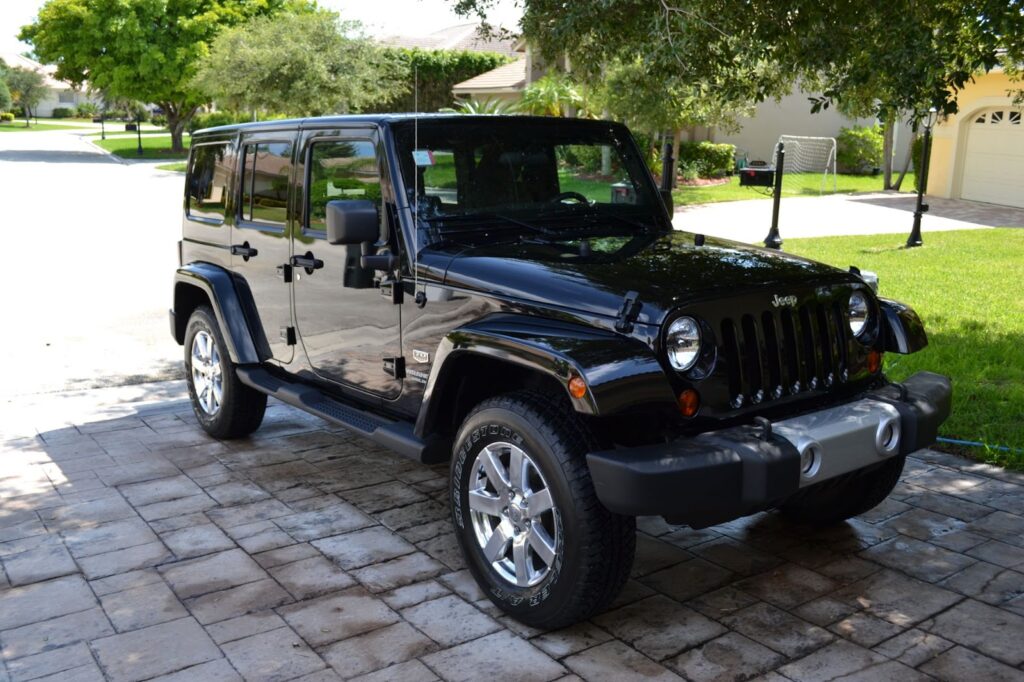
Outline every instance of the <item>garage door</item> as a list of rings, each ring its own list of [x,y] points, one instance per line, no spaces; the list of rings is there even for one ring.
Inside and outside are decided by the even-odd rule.
[[[1024,128],[1021,111],[1008,108],[996,108],[977,115],[967,129],[967,144],[960,197],[971,200],[1020,207],[1024,207]]]

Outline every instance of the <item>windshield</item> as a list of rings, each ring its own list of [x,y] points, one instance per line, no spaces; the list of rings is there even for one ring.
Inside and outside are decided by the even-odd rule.
[[[419,247],[439,241],[481,242],[502,240],[527,234],[548,238],[597,231],[621,234],[652,230],[661,223],[659,199],[653,191],[649,174],[628,134],[620,126],[584,121],[465,117],[401,122],[394,127],[397,150],[409,204],[416,208]]]

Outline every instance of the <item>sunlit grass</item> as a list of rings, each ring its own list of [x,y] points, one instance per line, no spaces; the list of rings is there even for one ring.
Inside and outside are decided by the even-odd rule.
[[[853,265],[879,273],[881,295],[907,302],[920,314],[928,330],[929,347],[910,356],[886,354],[886,370],[897,381],[923,369],[952,376],[954,388],[953,414],[940,431],[942,436],[1013,448],[1015,452],[971,448],[963,452],[975,458],[1024,470],[1024,299],[1019,291],[1024,277],[1024,229],[1001,229],[924,233],[924,247],[903,249],[904,235],[857,236],[786,240],[785,250],[844,268]]]
[[[883,191],[883,175],[836,175],[834,184],[831,176],[825,181],[822,173],[800,173],[798,174],[785,174],[783,180],[783,196],[817,196],[821,194],[870,192]],[[755,199],[771,199],[771,188],[739,186],[739,176],[733,175],[724,184],[697,186],[682,186],[673,191],[674,202],[676,206]],[[914,173],[908,173],[901,185],[901,190],[905,192],[914,191]]]
[[[131,159],[135,158],[152,159],[187,159],[190,142],[190,137],[186,135],[183,141],[186,150],[180,153],[171,151],[171,135],[142,135],[143,155],[137,154],[138,142],[137,138],[117,138],[102,140],[92,140],[95,144],[120,157]]]

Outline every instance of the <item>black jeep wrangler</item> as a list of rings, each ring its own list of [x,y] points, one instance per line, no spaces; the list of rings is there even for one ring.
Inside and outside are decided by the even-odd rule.
[[[673,230],[670,212],[626,127],[611,122],[521,117],[387,115],[280,121],[209,129],[194,135],[186,183],[183,230],[169,326],[183,353],[194,411],[202,427],[217,439],[245,436],[261,424],[268,395],[346,427],[361,436],[423,463],[450,461],[452,519],[469,567],[489,597],[507,613],[532,626],[557,628],[605,608],[627,580],[634,553],[636,515],[654,515],[699,528],[772,508],[803,523],[833,524],[879,505],[898,481],[906,455],[931,444],[950,409],[950,382],[929,372],[892,384],[882,372],[883,352],[913,353],[927,344],[922,322],[908,306],[876,296],[874,278],[773,251]]]

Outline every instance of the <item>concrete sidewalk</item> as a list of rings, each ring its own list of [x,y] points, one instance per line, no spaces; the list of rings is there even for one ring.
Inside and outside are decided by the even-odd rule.
[[[698,531],[641,518],[637,559],[625,591],[609,611],[570,629],[546,633],[522,626],[498,612],[473,583],[457,550],[447,510],[447,467],[412,463],[303,413],[272,401],[263,427],[250,439],[217,443],[198,430],[179,381],[36,397],[0,414],[0,680],[316,680],[681,680],[825,680],[1022,680],[1024,617],[1024,477],[926,450],[911,458],[893,497],[875,510],[840,527],[819,531],[786,524],[770,513]]]
[[[779,225],[783,240],[791,238],[892,233],[910,235],[916,196],[912,194],[889,192],[876,193],[848,195],[828,195],[820,197],[788,197],[781,200]],[[771,200],[749,200],[682,207],[676,211],[674,222],[675,228],[750,243],[762,243],[771,224],[772,206]],[[1024,210],[975,202],[927,197],[926,201],[932,209],[922,217],[922,230],[926,241],[928,232],[1005,226],[1024,227]]]

